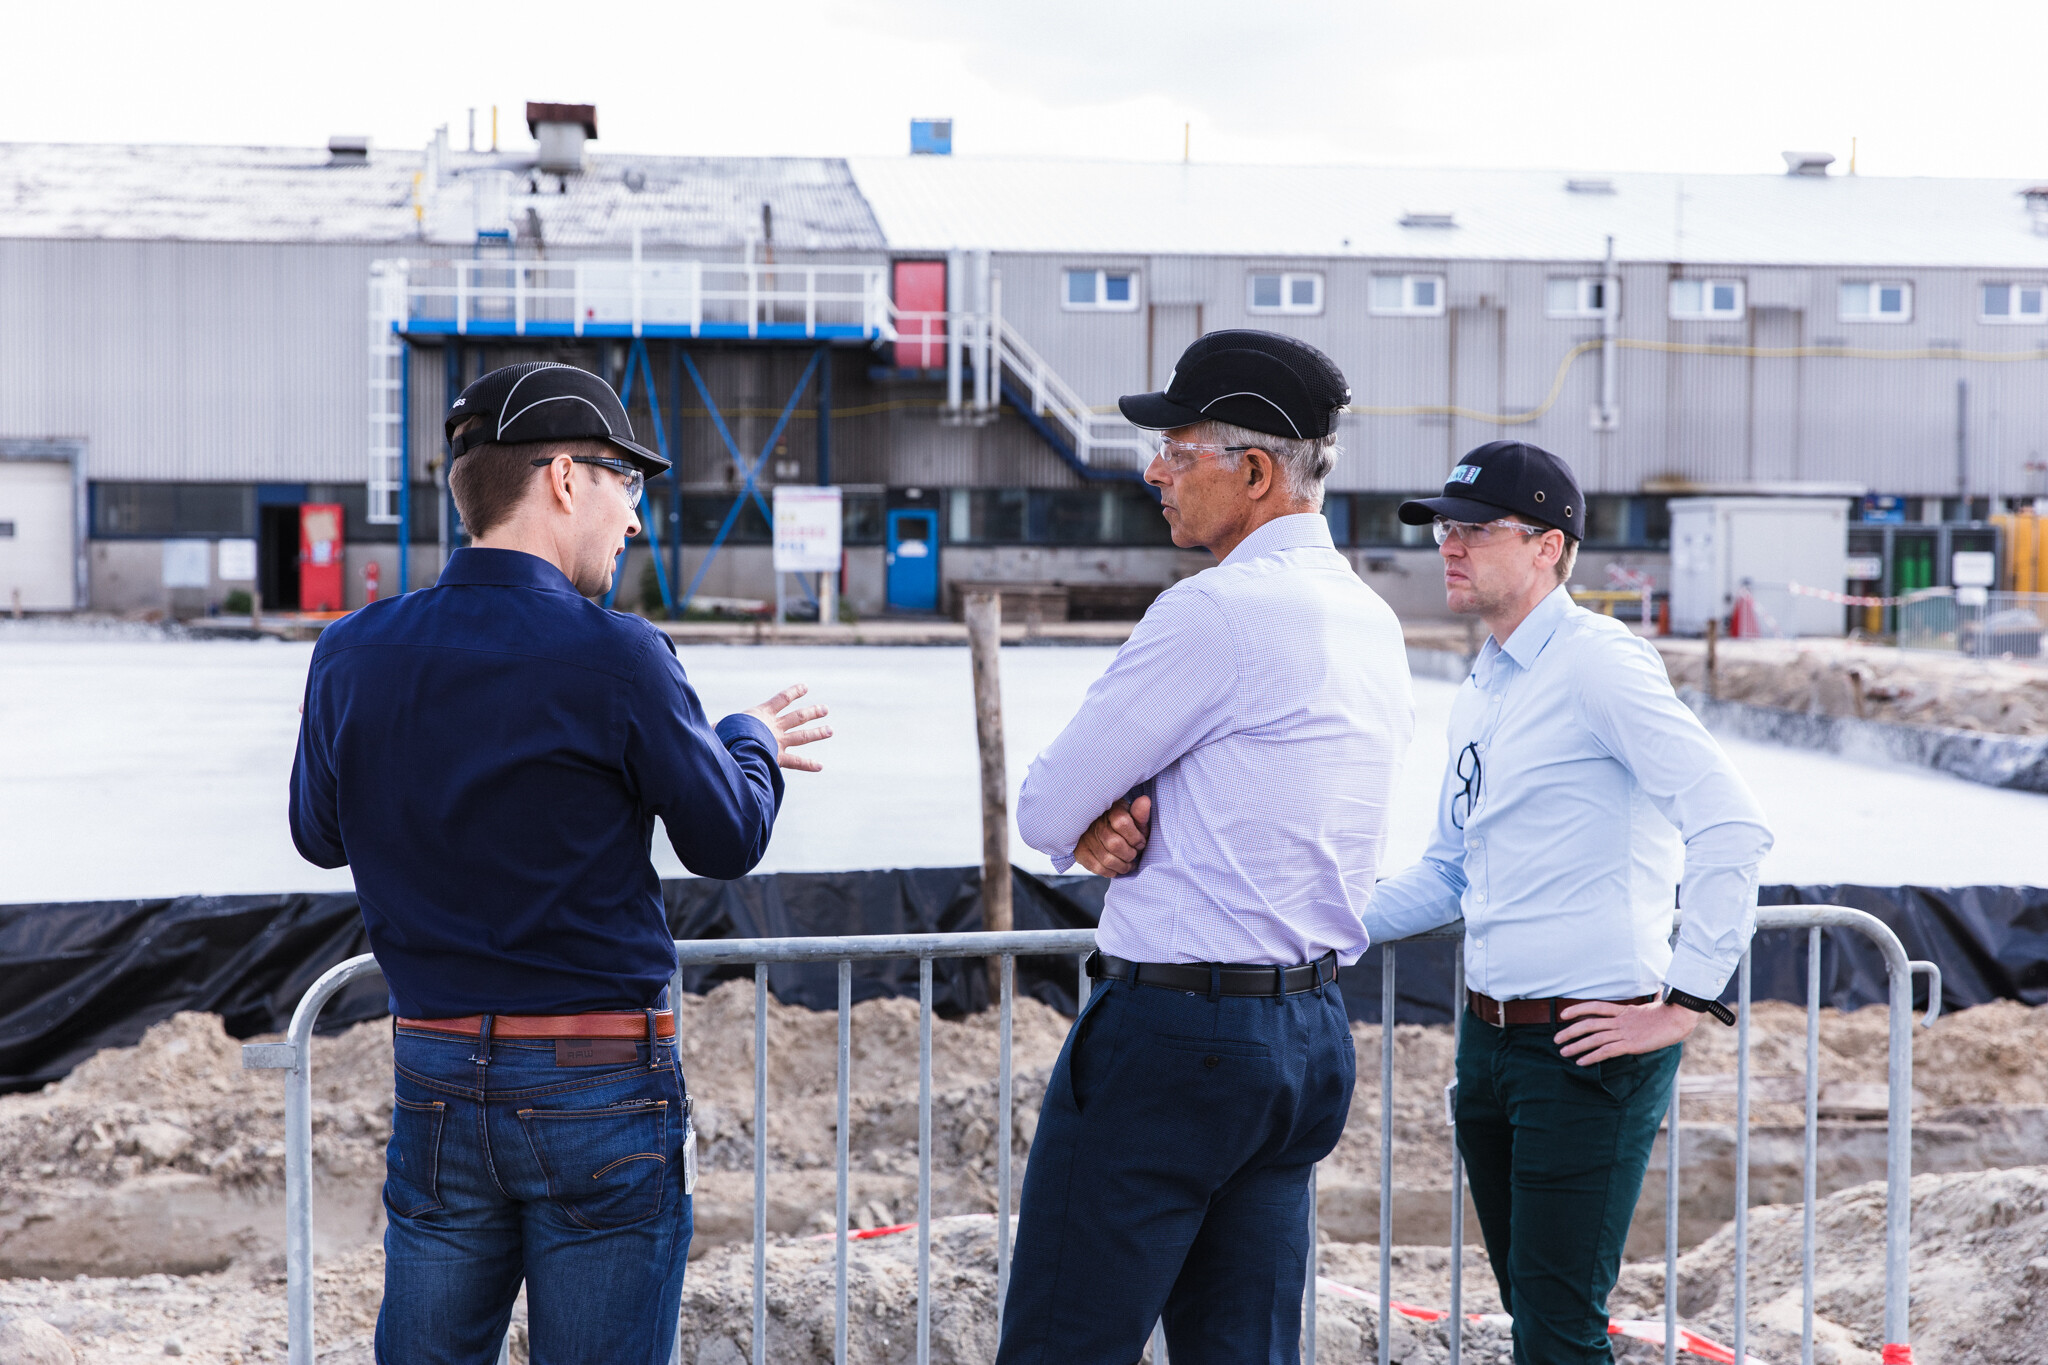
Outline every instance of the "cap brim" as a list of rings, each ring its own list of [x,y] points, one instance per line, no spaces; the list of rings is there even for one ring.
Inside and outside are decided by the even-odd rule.
[[[1470,499],[1453,496],[1413,500],[1402,503],[1397,510],[1398,520],[1407,525],[1428,525],[1437,517],[1458,521],[1477,522],[1489,521],[1514,514],[1511,510]]]
[[[1142,430],[1163,431],[1196,424],[1206,419],[1200,412],[1169,400],[1163,392],[1122,396],[1118,401],[1119,410],[1127,421]]]
[[[624,452],[628,461],[650,476],[656,476],[666,473],[671,467],[671,462],[655,452],[633,442],[614,437],[606,438],[607,443]]]

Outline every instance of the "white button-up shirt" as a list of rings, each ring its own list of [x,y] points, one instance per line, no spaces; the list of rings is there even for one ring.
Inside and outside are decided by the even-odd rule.
[[[1760,807],[1717,743],[1675,695],[1657,651],[1618,621],[1580,609],[1561,585],[1501,645],[1489,637],[1452,708],[1445,779],[1434,833],[1422,861],[1379,884],[1365,919],[1376,938],[1397,938],[1464,917],[1466,984],[1497,999],[1565,997],[1622,999],[1651,994],[1662,982],[1701,998],[1715,998],[1736,966],[1754,928],[1758,865],[1773,843]],[[1685,911],[1676,949],[1670,944],[1675,888]]]
[[[1413,732],[1413,705],[1401,631],[1396,617],[1335,549],[1322,515],[1280,516],[1255,530],[1220,564],[1171,587],[1156,600],[1064,731],[1031,765],[1018,804],[1021,837],[1066,871],[1083,832],[1116,800],[1149,782],[1154,804],[1147,846],[1137,870],[1111,883],[1097,936],[1102,952],[1137,961],[1297,964],[1334,950],[1348,964],[1366,949],[1361,915],[1378,875],[1392,781]]]

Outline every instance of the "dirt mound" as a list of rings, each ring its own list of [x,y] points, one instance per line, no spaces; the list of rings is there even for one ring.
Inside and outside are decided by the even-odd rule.
[[[1716,694],[1720,699],[1795,711],[2024,736],[2048,735],[2048,670],[2021,664],[1843,641],[1723,640],[1717,647]],[[1659,639],[1655,642],[1675,687],[1705,689],[1705,647],[1702,641]]]

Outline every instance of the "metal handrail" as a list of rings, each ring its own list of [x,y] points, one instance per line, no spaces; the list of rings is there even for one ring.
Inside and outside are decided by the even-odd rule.
[[[1094,949],[1094,929],[1071,930],[677,941],[679,993],[682,967],[753,965],[755,1030],[753,1361],[766,1362],[766,1139],[768,967],[776,963],[835,962],[838,966],[838,1043],[835,1360],[847,1360],[850,1154],[851,970],[853,961],[918,960],[920,969],[917,1361],[924,1365],[930,1355],[930,1213],[932,962],[937,959],[999,957],[997,1331],[1009,1277],[1013,1084],[1011,1052],[1015,961],[1018,956],[1080,956]],[[1760,908],[1756,928],[1809,930],[1803,1345],[1802,1360],[1812,1361],[1815,1234],[1820,934],[1825,927],[1855,930],[1875,942],[1885,958],[1889,984],[1888,1111],[1885,1342],[1903,1348],[1907,1335],[1911,1135],[1911,993],[1915,973],[1931,975],[1927,1026],[1939,1015],[1940,971],[1934,963],[1909,960],[1897,936],[1874,916],[1845,906]],[[285,1069],[286,1244],[289,1365],[313,1365],[310,1040],[319,1011],[341,988],[379,972],[374,958],[365,954],[333,967],[312,983],[293,1013],[284,1042],[245,1044],[244,1067]],[[1462,940],[1463,921],[1382,945],[1379,1340],[1379,1365],[1390,1361],[1394,1028],[1398,948],[1422,941]],[[1735,1359],[1742,1361],[1747,1332],[1747,1208],[1750,956],[1746,950],[1738,970]],[[1679,1142],[1679,1083],[1674,1076],[1667,1121],[1665,1365],[1675,1365]],[[1453,1142],[1449,1359],[1459,1365],[1462,1343],[1463,1168]],[[1315,1361],[1316,1277],[1312,1259],[1304,1299],[1303,1346],[1310,1365]],[[1453,954],[1456,992],[1463,990],[1462,953]],[[1154,1332],[1155,1360],[1164,1364],[1163,1336]],[[1089,980],[1077,976],[1078,1000],[1086,1002]],[[1311,1182],[1311,1245],[1314,1249],[1314,1186]]]

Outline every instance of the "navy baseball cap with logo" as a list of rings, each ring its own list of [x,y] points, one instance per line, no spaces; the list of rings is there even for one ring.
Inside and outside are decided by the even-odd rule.
[[[1169,430],[1213,419],[1271,435],[1310,439],[1326,437],[1334,430],[1338,412],[1351,400],[1349,386],[1333,360],[1312,345],[1280,334],[1250,329],[1216,331],[1200,337],[1183,352],[1164,391],[1121,397],[1118,406],[1124,417],[1141,430]]]
[[[1490,442],[1467,453],[1449,475],[1442,496],[1403,502],[1398,509],[1399,520],[1410,525],[1427,525],[1437,517],[1466,522],[1487,522],[1512,513],[1557,528],[1577,542],[1584,539],[1585,500],[1572,470],[1562,459],[1539,447],[1513,439]]]
[[[583,440],[602,440],[617,449],[626,461],[653,476],[668,471],[672,462],[634,441],[631,423],[615,391],[601,378],[584,370],[554,362],[532,362],[495,369],[471,383],[451,405],[444,424],[452,459],[482,444]],[[484,422],[457,436],[456,427],[477,416]]]

